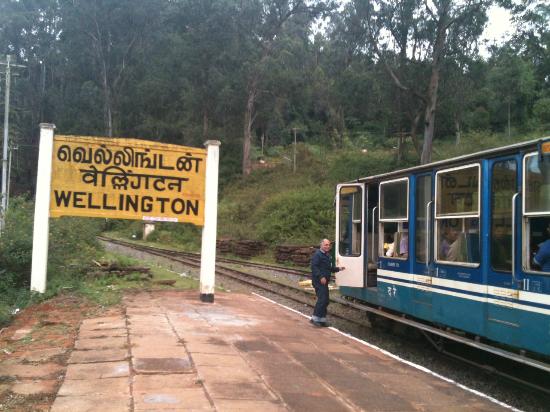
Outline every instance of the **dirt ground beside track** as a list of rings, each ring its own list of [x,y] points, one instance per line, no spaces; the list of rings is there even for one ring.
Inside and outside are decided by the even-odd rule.
[[[65,294],[42,303],[27,308],[17,314],[10,325],[0,330],[0,411],[48,411],[63,380],[67,366],[67,361],[73,349],[78,327],[84,318],[101,315],[107,316],[121,313],[120,306],[103,308],[83,298],[69,294]]]

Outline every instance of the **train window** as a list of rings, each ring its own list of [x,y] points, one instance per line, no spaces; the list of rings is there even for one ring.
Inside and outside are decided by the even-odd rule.
[[[499,271],[512,272],[512,205],[511,200],[517,189],[516,179],[517,175],[517,165],[515,160],[507,160],[494,163],[492,171],[491,223],[491,254],[490,259],[493,270]]]
[[[532,153],[524,156],[523,227],[525,240],[523,250],[523,266],[528,270],[550,274],[550,159],[543,159],[539,153]]]
[[[361,255],[362,241],[362,222],[363,200],[363,192],[361,187],[357,186],[345,186],[340,189],[339,198],[339,249],[338,251],[341,256],[357,256]]]
[[[422,263],[426,263],[426,244],[428,235],[426,231],[427,205],[431,198],[432,177],[429,175],[424,176],[417,177],[416,194],[416,242],[415,253],[417,262]]]
[[[408,219],[408,178],[404,178],[391,181],[380,183],[380,219],[387,221],[400,221]]]
[[[379,216],[380,228],[379,253],[383,256],[402,259],[408,258],[408,248],[409,244],[408,237],[408,177],[380,183],[379,187],[380,193],[380,205]]]
[[[443,262],[464,265],[478,265],[480,261],[479,192],[479,179],[480,169],[479,164],[474,164],[440,171],[436,173],[436,206],[435,210],[436,226],[436,260]]]
[[[540,162],[540,157],[537,152],[525,156],[524,163],[524,205],[523,203],[524,214],[550,214],[550,158]]]

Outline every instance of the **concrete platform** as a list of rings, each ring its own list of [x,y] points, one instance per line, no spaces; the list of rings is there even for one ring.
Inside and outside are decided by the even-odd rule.
[[[348,337],[331,328],[315,328],[302,316],[258,296],[218,292],[214,304],[200,303],[197,292],[160,291],[127,295],[124,300],[127,315],[85,320],[83,324],[64,379],[51,411],[153,411],[160,410],[183,411],[423,411],[491,411],[504,410],[505,406],[420,369],[405,363],[361,342]]]

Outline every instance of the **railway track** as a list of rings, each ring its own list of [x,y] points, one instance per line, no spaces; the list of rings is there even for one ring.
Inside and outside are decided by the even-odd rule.
[[[215,261],[222,263],[226,263],[240,265],[245,265],[248,267],[255,267],[263,269],[271,269],[279,272],[298,276],[309,277],[311,276],[309,272],[277,265],[264,264],[253,262],[227,258],[217,257]],[[156,250],[160,252],[172,254],[175,256],[187,257],[191,259],[195,259],[200,262],[200,253],[187,252],[181,251],[176,251],[148,246],[143,246],[150,250]],[[98,236],[98,239],[131,247],[141,246],[138,244],[119,240],[102,236]]]
[[[550,365],[542,362],[488,345],[474,339],[469,339],[463,336],[454,334],[446,329],[442,329],[410,319],[400,314],[393,314],[381,308],[375,308],[362,303],[332,296],[329,312],[332,317],[361,326],[371,326],[366,318],[365,314],[374,314],[393,321],[410,326],[422,332],[439,353],[449,358],[461,361],[478,368],[489,374],[498,376],[507,380],[524,386],[529,389],[550,395],[550,389],[539,382],[550,372]],[[274,265],[266,265],[242,261],[234,259],[218,258],[216,265],[216,275],[228,278],[252,288],[274,294],[299,304],[313,307],[315,303],[315,296],[313,292],[276,279],[249,273],[226,266],[229,265],[239,265],[281,272],[291,276],[302,277],[308,277],[304,272]],[[500,371],[485,359],[472,360],[464,354],[462,350],[456,350],[456,343],[467,346],[470,350],[482,350],[498,357],[510,359],[518,363],[525,368],[536,368],[537,378],[534,382],[521,377],[517,377],[511,370]],[[182,252],[147,246],[105,237],[97,237],[101,240],[169,259],[194,268],[200,268],[200,255],[195,253]],[[451,345],[444,345],[445,340],[450,341]]]
[[[268,265],[246,262],[233,259],[217,258],[216,269],[216,276],[223,276],[239,282],[251,287],[281,296],[294,302],[305,305],[313,308],[315,303],[315,295],[313,292],[276,279],[266,277],[252,274],[226,266],[220,263],[244,265],[256,268],[267,269],[287,274],[298,277],[310,277],[310,275],[304,272],[274,265]],[[200,268],[200,255],[194,253],[175,251],[141,245],[110,238],[99,236],[98,239],[148,253],[154,255],[171,259],[185,265],[196,268]],[[370,326],[369,322],[362,315],[358,319],[350,318],[349,314],[342,314],[335,310],[331,310],[330,314],[335,317],[362,326]],[[331,302],[342,305],[348,309],[352,307],[349,302],[338,298],[331,298]]]

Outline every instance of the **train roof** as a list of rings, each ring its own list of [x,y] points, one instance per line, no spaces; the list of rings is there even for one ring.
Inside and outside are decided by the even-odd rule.
[[[495,148],[456,157],[438,161],[423,165],[416,166],[391,172],[365,177],[359,178],[347,183],[366,182],[390,178],[412,173],[430,170],[443,166],[450,166],[470,161],[480,160],[484,158],[493,157],[529,150],[534,150],[543,142],[550,141],[550,136],[518,143],[498,148]]]

